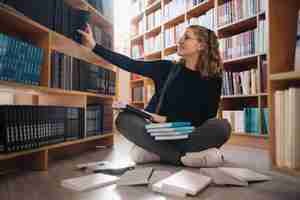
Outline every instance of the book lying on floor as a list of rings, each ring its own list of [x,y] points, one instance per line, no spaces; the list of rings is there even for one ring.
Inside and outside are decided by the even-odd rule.
[[[106,161],[96,161],[98,162],[93,162],[85,163],[77,164],[76,167],[78,169],[85,169],[96,166],[101,166],[106,165],[110,162]]]
[[[182,170],[152,185],[152,189],[157,192],[183,197],[187,195],[195,195],[199,192],[205,188],[210,184],[212,180],[210,177],[202,175],[202,174],[189,171],[185,170]]]
[[[168,122],[164,123],[152,123],[145,125],[146,130],[147,129],[162,128],[169,128],[178,127],[191,126],[191,122]]]
[[[93,174],[85,176],[74,178],[66,179],[61,181],[61,186],[76,191],[83,191],[93,189],[110,185],[116,183],[119,179],[118,177],[99,173],[100,174]]]
[[[201,173],[212,178],[214,184],[219,185],[228,185],[243,186],[247,186],[251,182],[266,181],[271,180],[271,177],[258,173],[249,169],[243,168],[234,168],[224,167],[221,167],[217,168],[202,168],[200,169],[200,173]]]
[[[144,185],[148,185],[150,178],[151,177],[153,172],[153,168],[147,167],[149,168],[143,168],[131,170],[126,172],[121,176],[119,182],[118,180],[117,185],[122,186],[127,186]]]

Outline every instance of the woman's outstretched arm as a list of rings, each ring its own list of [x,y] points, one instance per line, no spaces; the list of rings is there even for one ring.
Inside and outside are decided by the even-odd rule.
[[[129,57],[112,51],[107,49],[100,45],[95,42],[92,31],[89,25],[88,24],[86,32],[79,30],[78,31],[82,36],[83,44],[97,54],[106,60],[122,69],[132,73],[134,73],[147,77],[154,79],[156,79],[160,77],[164,72],[168,72],[171,66],[171,61],[164,60],[150,61],[140,61],[133,59]]]

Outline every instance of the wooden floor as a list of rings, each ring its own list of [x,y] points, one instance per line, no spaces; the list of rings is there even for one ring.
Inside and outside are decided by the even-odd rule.
[[[75,157],[62,158],[58,160],[51,160],[49,170],[45,172],[33,171],[20,171],[0,176],[0,199],[3,200],[67,200],[158,200],[166,200],[177,199],[173,197],[166,197],[162,195],[154,193],[146,187],[118,187],[115,185],[80,193],[70,191],[61,187],[60,182],[62,179],[85,175],[85,173],[74,169],[75,164],[103,160],[107,160],[119,162],[130,160],[128,153],[131,146],[122,136],[116,136],[116,143],[113,148],[89,152],[84,153]],[[266,151],[226,145],[223,149],[225,153],[225,157],[228,165],[232,165],[248,167],[272,176],[273,180],[269,182],[252,184],[248,187],[210,187],[195,197],[189,197],[185,199],[221,200],[233,200],[237,199],[248,200],[277,200],[281,199],[286,200],[300,200],[300,177],[292,177],[274,172],[269,170],[269,162],[268,155]],[[166,165],[154,164],[145,166],[152,166],[159,169],[165,169],[174,172],[182,168]]]

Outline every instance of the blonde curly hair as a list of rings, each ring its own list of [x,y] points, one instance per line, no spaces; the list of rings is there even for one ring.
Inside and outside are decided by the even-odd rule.
[[[200,52],[197,65],[197,68],[203,77],[222,77],[223,68],[223,64],[221,58],[219,50],[219,44],[218,39],[216,35],[213,31],[199,25],[191,25],[186,29],[191,29],[197,38],[199,42],[203,43],[207,45],[207,48],[205,48]],[[184,59],[182,59],[178,62],[185,63]]]

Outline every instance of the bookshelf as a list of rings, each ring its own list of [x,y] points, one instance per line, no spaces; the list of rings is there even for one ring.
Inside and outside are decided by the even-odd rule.
[[[193,6],[193,1],[185,0],[179,1],[161,0],[159,5],[158,1],[150,1],[144,0],[140,5],[144,5],[132,18],[131,23],[132,29],[131,50],[138,44],[140,52],[136,53],[136,49],[131,55],[136,58],[147,60],[164,59],[175,54],[177,50],[176,40],[166,41],[166,39],[170,33],[178,37],[178,33],[185,28],[180,28],[180,24],[186,24],[196,18],[203,17],[205,13],[208,19],[212,14],[215,23],[209,23],[213,28],[220,40],[241,34],[254,29],[260,26],[260,21],[267,20],[267,11],[259,8],[259,3],[254,10],[254,5],[251,5],[254,11],[250,10],[243,16],[234,15],[237,17],[230,16],[225,14],[221,15],[219,10],[229,1],[217,0],[207,0],[199,2]],[[268,149],[269,139],[265,132],[263,125],[263,109],[268,107],[269,92],[261,89],[262,81],[260,79],[262,66],[262,62],[268,62],[269,56],[265,46],[264,52],[260,49],[255,49],[255,51],[223,59],[224,66],[225,70],[241,71],[250,70],[252,67],[256,69],[256,93],[222,95],[221,99],[220,110],[218,116],[222,116],[222,110],[238,110],[250,106],[257,108],[257,116],[258,130],[256,134],[237,131],[233,132],[229,143],[258,148]],[[150,81],[143,77],[137,77],[131,80],[131,88],[139,87],[143,88],[142,96],[143,102],[139,101],[131,101],[136,106],[141,107],[145,107],[151,95],[147,90],[153,86]],[[163,35],[161,39],[161,50],[150,54],[145,53],[144,47],[146,38],[159,34]],[[150,12],[154,12],[158,9],[161,9],[160,23],[152,29],[147,30],[147,17]],[[172,2],[177,2],[181,6],[171,5]],[[234,5],[227,4],[228,11]],[[135,4],[139,1],[137,0],[132,2]],[[171,11],[167,10],[171,7]],[[220,23],[223,19],[223,24]]]
[[[299,71],[295,71],[297,67],[294,64],[294,59],[296,43],[297,24],[298,12],[300,8],[300,2],[296,0],[289,0],[284,2],[278,1],[270,2],[268,6],[269,10],[268,16],[269,26],[269,58],[269,67],[268,71],[269,77],[269,85],[268,90],[269,96],[268,103],[270,107],[270,152],[273,168],[292,175],[300,175],[300,170],[286,167],[279,165],[278,160],[279,156],[277,153],[276,139],[280,138],[280,135],[277,135],[281,130],[276,131],[276,124],[280,123],[275,117],[276,108],[275,103],[275,92],[278,90],[283,90],[294,86],[299,87],[300,79],[300,75]]]
[[[21,105],[46,105],[76,107],[83,108],[86,113],[88,104],[100,103],[111,106],[112,102],[116,97],[116,95],[111,95],[91,92],[87,91],[67,90],[64,89],[52,88],[50,84],[51,80],[51,54],[56,51],[94,65],[100,66],[111,71],[116,72],[116,67],[110,64],[86,48],[63,35],[44,26],[23,15],[20,15],[13,10],[5,7],[0,7],[0,19],[1,25],[0,32],[13,37],[19,38],[36,46],[44,49],[43,63],[41,67],[41,80],[39,86],[31,85],[27,85],[11,81],[0,81],[0,86],[8,89],[13,92],[16,99],[14,104]],[[94,149],[98,145],[104,145],[109,146],[113,145],[113,133],[107,132],[100,135],[85,137],[81,139],[72,140],[56,144],[48,145],[33,149],[16,152],[0,154],[0,172],[17,166],[27,168],[39,170],[47,170],[49,157],[74,153]],[[91,23],[105,30],[109,35],[113,36],[113,24],[96,9],[85,0],[63,0],[74,8],[86,10],[91,13]],[[112,127],[112,121],[109,120],[103,123]],[[116,86],[116,94],[119,92]],[[87,118],[85,118],[85,123],[87,122]]]

